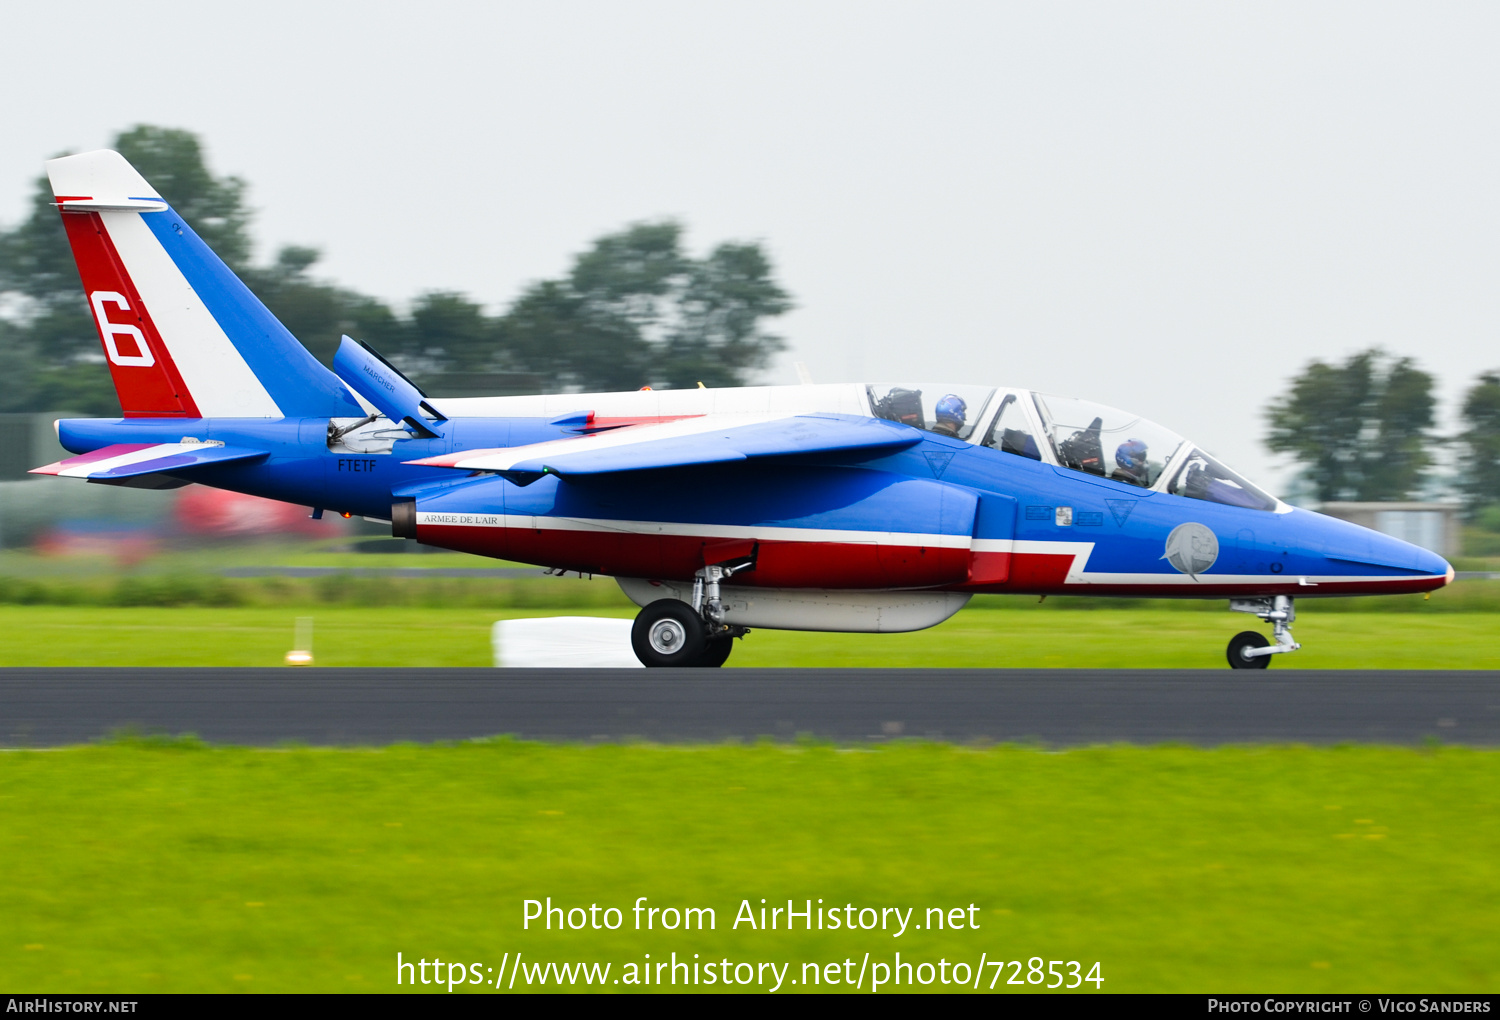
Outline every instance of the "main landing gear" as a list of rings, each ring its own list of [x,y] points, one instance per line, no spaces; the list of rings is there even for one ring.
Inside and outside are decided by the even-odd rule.
[[[656,600],[643,608],[637,616],[632,629],[632,646],[639,660],[648,667],[721,667],[730,655],[734,639],[748,633],[748,629],[724,624],[719,582],[743,567],[708,566],[696,574],[691,604],[670,598]]]
[[[1232,599],[1229,606],[1232,611],[1251,613],[1272,624],[1275,642],[1273,646],[1260,632],[1246,631],[1238,634],[1228,643],[1227,658],[1232,669],[1266,669],[1271,656],[1296,651],[1301,647],[1292,637],[1290,626],[1295,619],[1294,599],[1287,596],[1276,596],[1272,598]]]

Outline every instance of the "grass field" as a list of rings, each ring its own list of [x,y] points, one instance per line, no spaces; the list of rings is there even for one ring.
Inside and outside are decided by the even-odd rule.
[[[793,964],[785,979],[801,980],[803,963],[915,962],[1056,959],[1100,964],[1104,991],[1492,991],[1499,977],[1500,754],[1451,748],[1096,748],[1063,752],[900,743],[870,749],[793,746],[549,746],[500,741],[376,750],[208,749],[189,740],[126,741],[52,752],[0,752],[0,987],[10,991],[394,991],[395,956],[497,967],[520,951],[528,962],[624,964],[671,958]],[[132,573],[8,557],[0,571],[25,580],[0,585],[0,666],[275,666],[291,646],[295,618],[314,617],[316,664],[328,666],[488,666],[490,624],[514,616],[634,614],[612,583],[549,579],[215,578],[193,557]],[[1216,603],[1098,603],[986,597],[936,629],[906,635],[751,634],[729,666],[1224,667],[1223,645],[1235,631],[1265,627]],[[1500,668],[1500,583],[1476,582],[1417,599],[1303,601],[1295,633],[1305,648],[1274,668]],[[975,907],[976,931],[758,932],[730,929],[741,899],[902,908]],[[548,897],[565,906],[616,906],[625,912],[621,931],[522,931],[522,900]],[[629,907],[642,895],[653,905],[713,907],[714,931],[633,932]],[[460,565],[444,557],[315,552],[299,563],[334,566]]]
[[[908,961],[1051,960],[1100,962],[1105,991],[1493,991],[1500,979],[1500,754],[1459,749],[1102,747],[1064,752],[910,744],[840,750],[824,746],[558,747],[506,742],[362,751],[206,749],[189,743],[127,742],[61,751],[0,754],[0,986],[9,991],[394,990],[396,955],[499,967],[506,952],[532,961],[637,963],[670,957],[741,961],[813,962]],[[877,907],[966,909],[978,930],[762,931],[731,927],[741,900]],[[522,931],[522,900],[551,898],[556,905],[623,909],[620,931]],[[654,906],[714,907],[713,931],[633,931],[629,907],[642,895]]]
[[[633,610],[608,604],[583,608],[490,609],[471,607],[378,606],[198,607],[0,606],[0,666],[275,666],[292,646],[294,622],[299,615],[313,617],[315,663],[326,666],[490,666],[489,626],[498,618],[580,614],[628,617]],[[759,631],[738,644],[728,666],[1225,668],[1223,646],[1239,629],[1264,629],[1256,619],[1239,614],[1159,608],[1077,610],[1028,607],[967,609],[937,628],[909,634],[855,635]],[[1305,606],[1294,631],[1305,648],[1270,668],[1500,668],[1500,615],[1481,613],[1322,613]]]

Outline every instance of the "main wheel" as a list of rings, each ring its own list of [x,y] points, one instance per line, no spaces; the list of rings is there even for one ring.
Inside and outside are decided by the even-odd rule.
[[[1230,667],[1238,669],[1265,669],[1269,666],[1270,656],[1258,656],[1247,658],[1243,654],[1247,649],[1267,647],[1270,643],[1262,634],[1252,631],[1246,631],[1238,634],[1230,640],[1227,649],[1227,656]]]
[[[690,605],[675,599],[667,598],[650,603],[638,614],[632,628],[632,646],[639,660],[648,667],[686,667],[699,665],[708,643],[703,622]]]
[[[722,666],[733,650],[734,639],[729,637],[722,637],[707,641],[702,655],[696,665],[700,667],[718,668]]]

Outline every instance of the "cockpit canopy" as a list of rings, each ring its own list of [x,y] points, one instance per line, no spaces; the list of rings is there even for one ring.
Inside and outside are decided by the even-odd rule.
[[[985,415],[989,403],[996,391],[995,387],[910,384],[906,385],[872,385],[867,388],[874,416],[968,441]]]
[[[909,384],[878,384],[867,387],[872,413],[878,417],[992,448],[1001,452],[1055,464],[1129,485],[1227,505],[1266,511],[1277,510],[1277,500],[1177,434],[1136,415],[1090,401],[1023,391],[1001,391],[989,387]]]
[[[1135,415],[1088,401],[1072,398],[1032,394],[1057,460],[1063,466],[1146,488],[1153,487],[1184,442],[1182,437]]]

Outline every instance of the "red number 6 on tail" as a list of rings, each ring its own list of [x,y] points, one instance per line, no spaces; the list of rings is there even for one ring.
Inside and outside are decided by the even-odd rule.
[[[105,304],[113,304],[123,311],[131,311],[127,298],[116,292],[95,291],[90,296],[94,313],[109,360],[115,365],[127,367],[149,367],[155,365],[155,358],[141,331],[136,325],[110,323],[104,308]],[[120,353],[115,339],[119,334],[131,337],[140,353],[136,355],[124,355]]]

